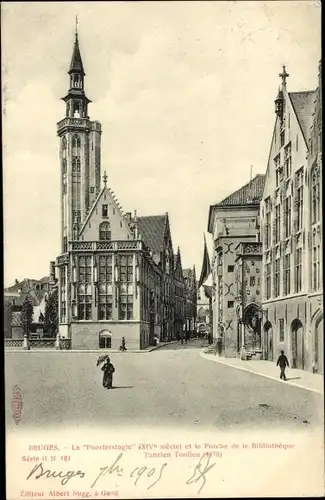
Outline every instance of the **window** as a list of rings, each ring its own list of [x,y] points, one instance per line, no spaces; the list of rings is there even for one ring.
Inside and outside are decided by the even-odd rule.
[[[103,204],[102,207],[102,217],[108,217],[108,206],[107,204]]]
[[[91,283],[91,278],[92,268],[91,259],[90,255],[85,257],[79,257],[78,274],[78,282],[81,283]]]
[[[98,313],[99,320],[111,320],[112,318],[112,305],[113,301],[112,299],[112,295],[104,294],[100,294],[99,299],[99,315]]]
[[[67,171],[67,160],[64,158],[62,161],[62,172],[64,175]]]
[[[298,137],[298,133],[296,136],[296,151],[298,151],[299,146]]]
[[[68,249],[67,237],[65,236],[63,239],[63,253],[67,253]]]
[[[296,261],[295,280],[295,292],[297,293],[301,291],[302,289],[302,248],[298,248],[296,251]]]
[[[265,221],[265,248],[269,248],[271,244],[271,207],[270,200],[268,197],[265,201],[265,208],[266,212]]]
[[[289,195],[284,201],[284,237],[287,238],[290,236],[291,232],[291,198]]]
[[[132,283],[133,281],[133,256],[131,255],[126,256],[124,255],[120,256],[120,281],[126,283]]]
[[[101,332],[99,335],[99,348],[105,348],[103,349],[111,348],[111,334],[105,332]]]
[[[290,294],[290,278],[291,280],[290,271],[290,254],[288,254],[284,256],[284,294],[286,295]]]
[[[276,170],[276,187],[280,187],[279,186],[283,179],[283,168],[281,167]]]
[[[92,316],[92,310],[91,312],[92,307],[91,300],[91,296],[89,295],[83,294],[79,294],[78,297],[78,320],[91,320]]]
[[[255,285],[255,281],[256,282],[255,276],[250,276],[250,287],[256,286]]]
[[[284,342],[284,319],[279,319],[279,342]]]
[[[67,185],[64,181],[63,186],[63,194],[67,194]]]
[[[274,296],[277,297],[280,295],[280,260],[279,258],[275,260],[274,267]]]
[[[285,130],[282,130],[280,134],[280,146],[283,147],[285,143]]]
[[[90,187],[90,193],[94,193],[95,192],[95,188],[94,187]]]
[[[64,268],[60,270],[60,298],[61,306],[60,310],[61,316],[61,321],[62,323],[66,322],[66,269]]]
[[[108,222],[102,222],[99,226],[99,240],[102,241],[110,241],[111,239],[111,232],[110,223]]]
[[[106,256],[100,256],[99,261],[99,283],[111,284],[112,282],[112,257],[113,256],[110,255]]]
[[[285,175],[287,178],[291,176],[292,170],[292,166],[291,147],[291,143],[290,141],[286,147],[285,147],[284,151],[284,155],[285,163],[284,161],[285,171]]]
[[[63,137],[62,142],[62,154],[63,158],[66,158],[67,152],[67,142],[66,137]]]
[[[274,235],[275,239],[275,243],[278,243],[280,240],[280,218],[281,220],[280,211],[280,205],[277,205],[275,208],[275,233]]]
[[[320,245],[318,241],[318,236],[316,231],[314,228],[312,236],[312,289],[313,291],[317,291],[320,287]]]
[[[74,135],[72,139],[72,155],[75,156],[80,156],[80,152],[81,142],[80,137],[76,135]]]
[[[119,320],[132,320],[133,318],[133,295],[121,295],[120,297],[119,312]]]
[[[320,221],[320,185],[319,172],[318,170],[315,166],[312,170],[311,175],[311,184],[312,194],[311,192],[312,205],[311,210],[312,208],[312,224],[314,224]]]
[[[297,190],[297,229],[299,232],[302,228],[303,222],[303,186],[300,186]]]
[[[228,301],[228,308],[233,308],[234,306],[234,301]]]
[[[230,266],[228,266],[228,272],[231,273],[229,272],[234,272],[234,266],[232,265]]]

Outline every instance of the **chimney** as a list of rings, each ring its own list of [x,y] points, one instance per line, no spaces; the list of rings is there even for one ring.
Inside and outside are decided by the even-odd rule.
[[[16,277],[15,282],[16,286],[19,282],[19,281]]]
[[[131,221],[131,217],[132,218],[131,212],[127,212],[126,214],[125,212],[125,218],[128,223],[132,222]]]

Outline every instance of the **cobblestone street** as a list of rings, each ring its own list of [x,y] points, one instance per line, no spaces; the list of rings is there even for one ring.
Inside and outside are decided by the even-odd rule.
[[[142,354],[112,354],[111,359],[116,369],[113,382],[114,390],[107,391],[102,388],[102,371],[95,365],[99,354],[91,353],[55,352],[6,352],[6,409],[8,426],[14,426],[11,407],[13,388],[16,384],[22,389],[23,405],[22,426],[38,427],[73,423],[94,426],[107,422],[107,425],[172,426],[194,426],[204,429],[268,428],[287,429],[314,429],[322,424],[322,396],[296,387],[282,385],[278,382],[217,363],[212,363],[200,357],[200,348],[195,349],[195,344],[201,345],[201,340],[185,346],[175,344]]]

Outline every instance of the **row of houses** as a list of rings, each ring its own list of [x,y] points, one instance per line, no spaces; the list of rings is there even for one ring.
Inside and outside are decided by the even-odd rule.
[[[275,101],[275,122],[266,173],[257,175],[246,185],[209,209],[208,231],[213,237],[212,275],[213,279],[213,332],[220,354],[229,357],[240,356],[245,359],[263,359],[274,360],[282,349],[287,353],[291,366],[323,374],[323,358],[324,332],[323,328],[322,203],[322,87],[320,62],[317,89],[309,91],[288,92],[287,87],[287,74],[284,67],[281,74],[282,84]]]
[[[21,313],[24,300],[28,297],[33,307],[33,320],[30,326],[30,335],[37,337],[41,337],[46,334],[46,329],[44,325],[46,300],[51,292],[55,289],[56,285],[54,275],[50,273],[50,276],[45,276],[39,280],[27,278],[21,281],[15,279],[15,284],[9,287],[4,289],[4,338],[18,340],[23,338],[23,327],[21,319]]]

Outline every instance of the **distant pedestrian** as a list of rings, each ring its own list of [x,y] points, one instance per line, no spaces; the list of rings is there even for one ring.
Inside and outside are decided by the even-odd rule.
[[[285,382],[287,379],[285,373],[286,366],[287,367],[289,367],[289,363],[287,358],[285,355],[283,350],[281,350],[281,353],[277,361],[277,366],[281,367],[280,368],[280,379],[283,379]]]
[[[104,373],[103,376],[103,387],[107,389],[112,389],[113,375],[115,371],[115,369],[113,365],[110,361],[110,360],[109,356],[108,358],[107,356],[105,364],[101,368]]]
[[[119,350],[123,352],[127,350],[125,343],[125,339],[126,338],[122,337],[121,346],[120,344]]]

